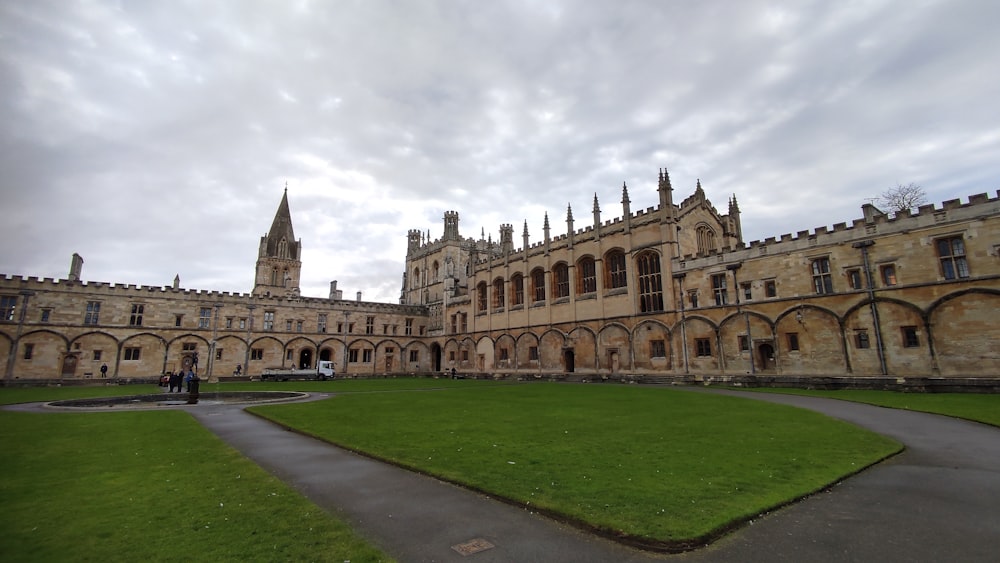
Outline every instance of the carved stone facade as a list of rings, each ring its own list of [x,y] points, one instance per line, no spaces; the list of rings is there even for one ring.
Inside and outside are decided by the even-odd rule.
[[[295,239],[286,191],[267,235],[261,238],[253,292],[246,294],[182,289],[178,286],[153,287],[81,281],[83,260],[74,255],[67,280],[0,276],[0,356],[7,385],[19,379],[71,380],[101,377],[100,366],[108,364],[108,377],[144,378],[197,365],[202,377],[260,374],[265,368],[315,366],[318,360],[336,361],[337,372],[359,376],[439,373],[444,369],[495,377],[528,378],[553,377],[706,380],[739,377],[801,377],[996,379],[1000,374],[1000,320],[1000,198],[982,194],[889,217],[868,204],[856,221],[745,244],[735,196],[723,215],[708,201],[699,181],[692,195],[675,205],[669,174],[659,171],[658,206],[632,212],[627,186],[622,186],[622,215],[603,222],[596,194],[590,222],[579,230],[569,208],[564,229],[554,236],[546,215],[541,241],[532,243],[525,223],[520,248],[514,247],[512,224],[500,225],[500,239],[461,237],[458,212],[445,212],[443,236],[437,240],[418,230],[409,231],[400,304],[343,301],[334,281],[328,298],[300,296],[301,241]]]

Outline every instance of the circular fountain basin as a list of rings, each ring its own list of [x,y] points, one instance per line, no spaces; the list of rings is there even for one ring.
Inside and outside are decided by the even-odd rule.
[[[55,401],[44,404],[48,407],[66,409],[111,410],[109,409],[142,409],[184,406],[188,405],[189,393],[172,394],[166,393],[159,394],[77,399]],[[271,391],[236,391],[234,392],[203,392],[198,395],[197,405],[249,404],[274,403],[301,400],[309,397],[309,393],[299,392]]]

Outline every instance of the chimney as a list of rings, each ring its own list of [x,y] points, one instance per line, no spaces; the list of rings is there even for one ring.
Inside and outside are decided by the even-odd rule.
[[[80,281],[81,277],[83,262],[84,262],[82,258],[79,254],[75,253],[72,256],[70,272],[69,271],[68,280],[71,281]]]

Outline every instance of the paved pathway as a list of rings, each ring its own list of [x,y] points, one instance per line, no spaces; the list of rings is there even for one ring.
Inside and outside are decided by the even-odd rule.
[[[905,443],[907,451],[826,491],[760,518],[706,548],[678,555],[644,553],[598,538],[524,510],[442,482],[359,456],[282,428],[244,412],[241,407],[214,405],[182,406],[211,431],[282,480],[288,482],[321,507],[346,519],[364,536],[402,562],[555,562],[656,561],[701,562],[1000,561],[1000,429],[940,416],[894,410],[834,400],[798,396],[691,389],[695,391],[731,394],[812,409],[871,429]],[[476,540],[489,542],[494,547],[464,556],[451,547]]]

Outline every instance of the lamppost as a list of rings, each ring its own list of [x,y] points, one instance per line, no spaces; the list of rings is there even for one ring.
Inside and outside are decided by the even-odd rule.
[[[248,311],[248,319],[246,329],[247,329],[246,338],[246,347],[243,373],[248,377],[250,376],[251,343],[253,323],[253,312],[256,307],[257,306],[251,303],[247,305]]]
[[[736,295],[736,302],[739,312],[741,309],[745,317],[747,345],[747,349],[749,354],[750,366],[750,374],[755,375],[755,366],[751,331],[748,311],[742,309],[740,297],[740,288],[737,276],[737,271],[742,267],[742,263],[728,264],[727,269],[733,273],[734,283],[734,287]]]
[[[208,380],[212,380],[213,372],[216,358],[217,340],[219,313],[222,307],[222,303],[215,303],[214,305],[215,313],[213,321],[212,334],[212,338],[210,342],[208,364],[206,376]]]

